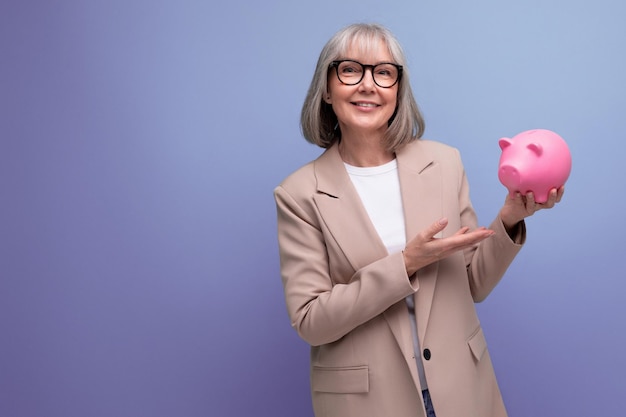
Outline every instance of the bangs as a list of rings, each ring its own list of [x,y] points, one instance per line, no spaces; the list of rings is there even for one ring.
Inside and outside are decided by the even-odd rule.
[[[360,27],[355,31],[344,36],[340,41],[337,49],[340,55],[336,59],[349,59],[348,53],[355,53],[362,56],[370,56],[376,54],[379,50],[381,43],[382,42],[393,59],[397,62],[397,58],[393,52],[384,36],[380,32],[367,27]]]

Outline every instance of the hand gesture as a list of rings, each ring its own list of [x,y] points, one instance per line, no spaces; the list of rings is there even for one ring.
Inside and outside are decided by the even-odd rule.
[[[446,218],[442,218],[415,236],[407,245],[403,253],[407,274],[410,276],[419,269],[434,262],[438,261],[456,252],[473,246],[485,239],[493,235],[495,232],[484,227],[479,228],[470,232],[468,227],[463,227],[457,231],[454,235],[446,238],[436,238],[435,236],[447,227],[448,221]]]

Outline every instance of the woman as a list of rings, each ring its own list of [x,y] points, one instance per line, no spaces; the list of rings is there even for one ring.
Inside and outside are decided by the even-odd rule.
[[[470,201],[468,185],[458,151],[445,145],[421,139],[424,124],[411,90],[404,54],[397,40],[386,28],[371,24],[354,24],[336,33],[323,49],[302,110],[301,124],[305,139],[326,149],[318,159],[300,168],[275,189],[282,277],[289,316],[300,336],[311,345],[311,388],[315,416],[368,417],[434,416],[443,417],[497,417],[506,415],[474,304],[483,300],[494,288],[526,239],[524,218],[543,208],[551,207],[562,198],[563,190],[552,190],[548,203],[536,205],[531,194],[508,197],[490,228],[479,227]]]

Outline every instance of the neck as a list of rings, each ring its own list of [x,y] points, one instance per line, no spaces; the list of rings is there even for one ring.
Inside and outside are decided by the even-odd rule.
[[[380,137],[376,136],[353,138],[355,137],[349,135],[343,136],[338,146],[339,152],[342,159],[347,164],[359,167],[364,167],[379,166],[392,161],[395,157],[394,153],[385,149]]]

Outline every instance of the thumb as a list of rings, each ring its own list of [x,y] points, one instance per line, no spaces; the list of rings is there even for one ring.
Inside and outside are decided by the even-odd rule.
[[[429,239],[434,237],[446,227],[448,223],[448,219],[444,217],[440,219],[434,223],[426,230],[427,236]]]

